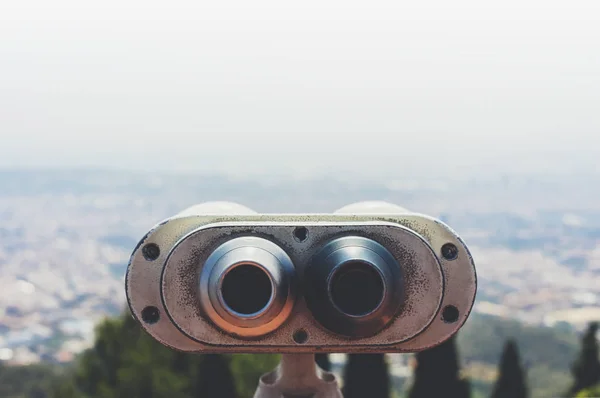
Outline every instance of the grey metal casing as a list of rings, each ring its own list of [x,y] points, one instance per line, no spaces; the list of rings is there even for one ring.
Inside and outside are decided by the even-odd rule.
[[[466,245],[453,230],[438,220],[419,214],[322,214],[290,215],[266,214],[194,215],[188,212],[162,222],[149,231],[133,252],[126,276],[127,300],[132,313],[148,333],[163,344],[182,351],[199,352],[415,352],[437,345],[455,334],[468,318],[476,295],[476,275],[473,260]],[[379,332],[366,337],[350,338],[325,328],[315,317],[305,299],[304,272],[316,254],[331,240],[345,236],[360,236],[374,240],[390,251],[403,267],[405,297],[400,309]],[[205,261],[219,245],[239,236],[257,236],[273,242],[285,251],[295,267],[296,290],[292,295],[292,300],[284,305],[289,312],[274,330],[247,339],[225,330],[213,322],[200,303],[201,292],[198,283]],[[157,259],[148,260],[141,249],[150,242],[161,248]],[[152,323],[145,322],[142,313],[148,306],[158,309],[159,319]],[[446,259],[442,254],[442,246],[449,243],[459,248],[455,259]],[[444,319],[442,310],[453,305],[458,311],[458,318],[450,322]],[[308,228],[307,239],[301,242],[293,236],[296,227]],[[298,331],[306,332],[306,340],[299,343],[293,338]]]

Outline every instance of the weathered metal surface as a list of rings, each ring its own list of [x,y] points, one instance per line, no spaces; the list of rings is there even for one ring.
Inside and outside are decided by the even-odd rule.
[[[259,385],[253,398],[343,398],[336,379],[333,373],[324,371],[317,366],[314,358],[314,354],[284,354],[278,367],[273,371],[262,376],[259,381]]]
[[[473,261],[467,247],[453,230],[435,219],[417,214],[336,214],[302,215],[243,214],[231,215],[192,215],[188,213],[159,224],[144,237],[132,255],[126,279],[127,296],[132,313],[152,336],[164,344],[183,351],[230,352],[403,352],[418,351],[443,342],[453,334],[464,324],[472,308],[476,290],[476,276]],[[332,239],[349,235],[362,236],[374,240],[388,249],[403,268],[405,299],[394,319],[382,330],[373,336],[353,339],[333,333],[318,322],[307,306],[303,294],[304,270],[316,252]],[[201,308],[198,281],[205,261],[218,246],[237,236],[257,236],[275,243],[287,253],[295,267],[299,288],[292,311],[282,324],[267,334],[255,339],[241,339],[217,326]],[[142,255],[142,246],[153,242],[160,247],[160,256],[151,262]],[[141,312],[148,306],[157,307],[160,319],[152,324],[143,322]],[[445,260],[440,251],[445,243],[453,243],[459,250],[455,260]],[[449,322],[442,319],[442,309],[449,305],[455,306],[459,315],[457,321]],[[293,237],[294,229],[299,226],[308,228],[307,239],[301,242]],[[294,339],[300,330],[307,334],[300,344]]]

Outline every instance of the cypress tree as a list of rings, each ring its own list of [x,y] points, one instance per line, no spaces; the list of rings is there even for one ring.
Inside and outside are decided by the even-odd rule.
[[[315,356],[315,360],[317,364],[318,364],[320,368],[326,371],[331,371],[331,362],[330,362],[328,354],[324,353],[322,354],[316,354]]]
[[[343,386],[343,394],[344,398],[389,398],[390,394],[390,381],[388,371],[388,366],[384,354],[350,354],[344,369]]]
[[[459,373],[459,365],[457,352],[455,344],[455,335],[452,338],[437,346],[421,352],[416,355],[417,365],[414,375],[414,380],[409,394],[409,398],[449,397],[455,398],[468,398],[470,395],[470,388],[467,380],[461,380]]]
[[[229,362],[223,355],[215,354],[204,354],[200,366],[200,371],[199,378],[201,381],[195,394],[196,397],[209,398],[237,398],[233,377],[229,366]]]
[[[598,329],[598,322],[592,322],[589,325],[587,330],[582,339],[582,349],[579,357],[572,366],[572,373],[574,378],[574,382],[570,392],[571,396],[582,390],[594,386],[600,382],[600,363],[598,357],[598,345],[596,337]]]
[[[517,345],[513,340],[506,341],[499,368],[499,375],[493,390],[492,398],[526,398],[528,394],[523,370],[520,361]]]

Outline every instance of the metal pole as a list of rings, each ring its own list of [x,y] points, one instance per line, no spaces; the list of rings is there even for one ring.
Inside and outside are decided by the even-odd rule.
[[[336,379],[334,375],[319,368],[316,363],[314,354],[283,354],[279,365],[275,370],[262,376],[260,379],[258,388],[253,398],[343,398]]]

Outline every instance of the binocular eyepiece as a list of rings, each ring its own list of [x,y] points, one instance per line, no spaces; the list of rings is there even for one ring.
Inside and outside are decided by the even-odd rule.
[[[347,337],[365,337],[375,334],[385,327],[396,314],[403,301],[403,283],[402,270],[398,262],[385,247],[373,240],[358,236],[346,236],[329,241],[312,260],[307,268],[306,281],[306,298],[311,311],[319,323],[331,331]]]
[[[281,215],[257,214],[241,205],[217,202],[196,206],[158,225],[147,234],[133,252],[126,279],[128,302],[133,315],[152,336],[164,344],[185,351],[216,352],[414,352],[439,344],[454,334],[466,320],[472,307],[476,290],[475,268],[467,247],[453,231],[440,221],[381,202],[369,202],[352,205],[331,214]]]
[[[200,303],[204,311],[216,325],[226,332],[235,334],[241,337],[253,337],[266,334],[278,328],[289,316],[296,298],[296,271],[291,259],[282,248],[270,241],[259,237],[249,236],[234,238],[222,244],[211,253],[204,264],[199,280]]]

